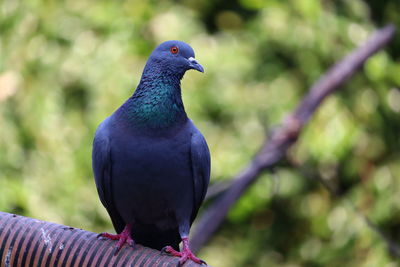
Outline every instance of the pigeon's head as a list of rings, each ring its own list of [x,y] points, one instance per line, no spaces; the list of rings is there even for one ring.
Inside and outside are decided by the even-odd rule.
[[[182,77],[185,72],[190,69],[194,69],[201,72],[204,72],[204,68],[196,61],[194,52],[192,48],[187,44],[181,41],[172,40],[161,43],[151,54],[148,61],[147,66],[161,72],[166,73],[170,75],[176,75]]]

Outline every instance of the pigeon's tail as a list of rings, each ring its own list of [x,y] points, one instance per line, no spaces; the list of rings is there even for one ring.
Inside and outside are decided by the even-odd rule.
[[[158,228],[153,225],[136,225],[136,223],[132,229],[132,236],[135,242],[142,245],[159,250],[166,246],[170,246],[179,251],[179,244],[181,240],[178,230],[178,228],[170,230],[164,231],[159,230]]]

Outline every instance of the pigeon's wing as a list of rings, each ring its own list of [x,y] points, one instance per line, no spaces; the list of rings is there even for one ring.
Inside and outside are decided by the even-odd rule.
[[[104,206],[108,212],[111,218],[114,227],[117,233],[121,233],[124,228],[125,224],[121,216],[118,212],[115,206],[112,191],[112,165],[110,144],[110,140],[107,127],[108,118],[97,129],[93,143],[92,160],[92,165],[94,173],[97,190],[101,201]]]
[[[191,142],[191,161],[193,174],[192,174],[194,181],[194,206],[191,218],[191,223],[193,222],[202,203],[206,194],[210,178],[210,153],[205,139],[198,129],[193,125],[193,128]]]

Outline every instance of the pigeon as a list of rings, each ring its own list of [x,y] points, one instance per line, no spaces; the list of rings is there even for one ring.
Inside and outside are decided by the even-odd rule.
[[[102,233],[98,236],[118,241],[115,248],[114,256],[125,243],[133,247],[136,242],[180,258],[178,264],[182,266],[188,259],[200,264],[205,263],[192,253],[189,244],[189,231],[206,193],[210,177],[210,153],[205,138],[186,114],[181,95],[181,81],[186,71],[191,69],[204,72],[203,66],[196,61],[194,50],[187,44],[181,41],[172,40],[161,43],[151,54],[144,68],[140,82],[132,96],[110,116],[101,123],[96,131],[93,143],[92,164],[98,194],[111,219],[117,234]],[[182,248],[179,252],[179,245],[182,240]]]

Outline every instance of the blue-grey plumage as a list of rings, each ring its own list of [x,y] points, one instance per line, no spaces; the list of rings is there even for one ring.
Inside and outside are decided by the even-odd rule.
[[[167,246],[166,251],[181,258],[181,264],[188,258],[201,263],[190,251],[188,244],[188,238],[191,224],[195,218],[206,193],[210,175],[210,156],[207,144],[203,136],[186,114],[181,97],[180,81],[187,70],[194,69],[203,72],[203,68],[195,59],[193,48],[185,43],[178,41],[167,41],[158,46],[150,56],[144,69],[140,83],[132,96],[97,128],[93,146],[93,167],[96,184],[101,201],[107,210],[118,235],[103,234],[103,236],[118,240],[117,250],[126,242],[133,245],[133,240],[144,245],[158,249]],[[183,243],[182,253],[177,251],[181,239]]]

